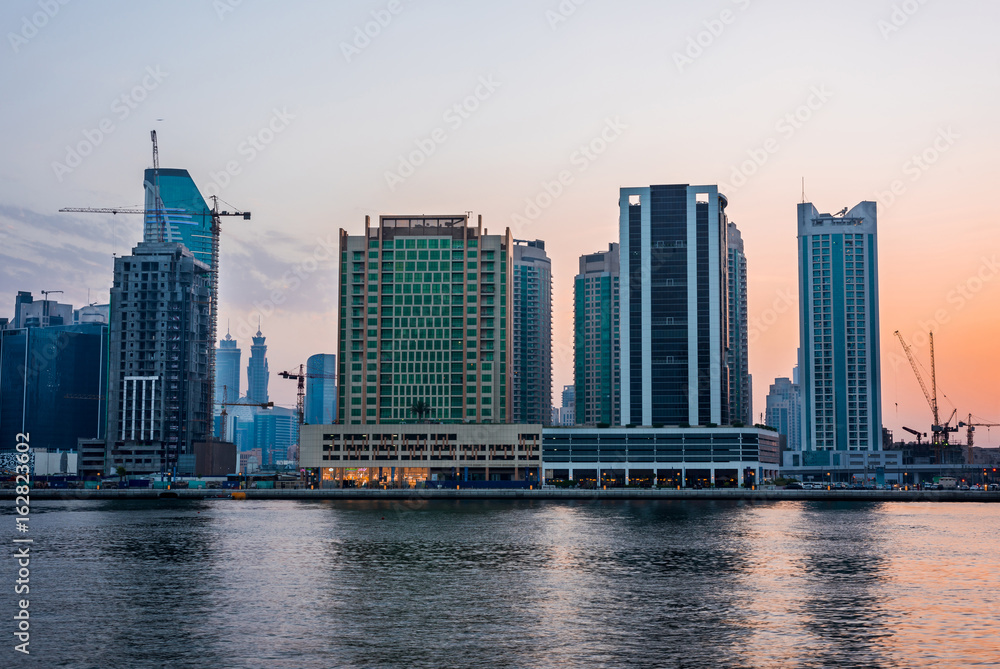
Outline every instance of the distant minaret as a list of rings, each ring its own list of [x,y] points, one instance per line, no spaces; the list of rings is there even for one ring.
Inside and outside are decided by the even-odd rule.
[[[266,356],[267,347],[265,343],[265,338],[262,334],[259,321],[258,331],[252,338],[253,343],[250,350],[250,356],[247,370],[248,376],[248,383],[247,398],[251,403],[258,404],[268,402],[268,386],[269,374]]]

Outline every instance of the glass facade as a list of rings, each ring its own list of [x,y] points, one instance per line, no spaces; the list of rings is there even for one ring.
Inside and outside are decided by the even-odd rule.
[[[725,356],[728,340],[727,288],[728,280],[726,199],[712,186],[666,185],[621,189],[622,307],[627,316],[626,363],[622,376],[623,395],[627,394],[621,422],[639,425],[694,425],[727,424],[729,420],[728,369]]]
[[[874,202],[862,202],[844,216],[820,214],[811,203],[799,204],[800,312],[802,388],[805,402],[805,431],[802,442],[803,450],[878,450],[881,445],[879,328],[876,229],[876,206]]]
[[[304,422],[308,424],[332,424],[336,418],[337,395],[336,384],[336,356],[332,354],[316,354],[308,358],[306,366]]]
[[[575,423],[583,425],[619,424],[621,415],[620,309],[619,244],[610,244],[608,251],[580,256],[580,273],[575,277],[574,291],[575,345],[574,353],[575,387],[574,398],[576,418]]]
[[[513,240],[508,230],[505,235],[483,235],[481,226],[472,228],[464,216],[439,217],[382,218],[376,227],[367,222],[365,236],[350,236],[341,230],[339,359],[338,364],[338,414],[340,423],[408,422],[429,420],[452,422],[509,422],[511,417],[510,356],[511,352],[512,254]]]
[[[5,444],[13,445],[19,432],[30,433],[32,447],[56,450],[76,450],[78,438],[100,439],[105,437],[108,351],[108,326],[99,324],[73,325],[0,331],[0,440]]]
[[[153,169],[146,169],[144,173],[145,207],[144,242],[181,243],[194,253],[195,258],[212,267],[212,220],[211,211],[187,170],[161,168],[155,176]],[[158,189],[162,207],[157,207],[154,182],[158,182]]]

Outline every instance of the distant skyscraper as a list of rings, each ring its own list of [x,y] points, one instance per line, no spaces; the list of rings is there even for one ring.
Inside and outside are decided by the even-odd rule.
[[[239,401],[240,395],[241,365],[241,350],[236,342],[227,331],[226,339],[220,340],[216,355],[215,401],[222,402],[225,394],[226,401],[231,402]]]
[[[804,399],[802,450],[879,450],[881,442],[881,420],[877,229],[876,202],[861,202],[850,211],[836,215],[822,214],[810,203],[798,204],[801,386]]]
[[[607,251],[583,255],[579,260],[579,272],[574,279],[574,404],[575,424],[594,425],[601,423],[616,425],[621,422],[621,363],[619,273],[619,243],[610,243]],[[567,396],[564,390],[564,407]]]
[[[561,400],[562,404],[560,408],[554,411],[554,416],[553,425],[568,426],[576,425],[576,412],[575,385],[565,385],[561,394]]]
[[[775,379],[766,398],[766,405],[765,420],[766,424],[777,429],[780,435],[786,437],[786,447],[790,450],[801,451],[801,432],[802,398],[800,386],[787,378],[782,377]]]
[[[338,413],[340,424],[413,421],[419,419],[452,422],[511,422],[510,373],[512,292],[509,278],[512,272],[513,239],[508,228],[503,235],[485,235],[480,218],[479,226],[469,226],[466,215],[383,217],[374,226],[366,216],[364,235],[349,235],[341,229]],[[414,407],[427,407],[419,416]]]
[[[272,467],[278,463],[287,460],[289,448],[293,445],[298,443],[298,417],[296,411],[281,407],[276,407],[272,409],[262,409],[254,415],[254,428],[255,448],[261,449],[263,465]]]
[[[250,403],[259,404],[268,402],[268,392],[269,370],[266,356],[267,348],[265,338],[259,328],[256,335],[252,337],[252,343],[247,371],[248,379],[247,398]]]
[[[304,413],[304,422],[308,424],[332,424],[336,420],[337,414],[336,410],[337,400],[336,375],[337,371],[335,354],[317,354],[307,358],[306,371],[307,377],[305,381],[306,391]]]
[[[668,185],[620,189],[621,341],[621,423],[626,424],[653,425],[720,425],[729,423],[728,371],[725,351],[728,343],[727,308],[727,201],[715,186]]]
[[[132,255],[116,258],[111,299],[109,390],[109,409],[106,466],[110,472],[120,465],[131,473],[148,473],[166,471],[192,458],[194,443],[205,439],[211,416],[212,382],[209,360],[213,343],[210,331],[210,269],[181,244],[141,242],[133,250]]]
[[[551,265],[542,240],[528,241],[515,240],[513,266],[513,280],[512,377],[513,421],[517,423],[530,423],[545,424],[551,417],[552,398],[551,375]]]
[[[731,422],[741,422],[747,426],[753,425],[752,396],[752,385],[748,361],[748,341],[749,329],[747,307],[747,265],[741,233],[733,222],[728,222],[728,317],[729,339],[728,344],[729,398],[730,418]]]

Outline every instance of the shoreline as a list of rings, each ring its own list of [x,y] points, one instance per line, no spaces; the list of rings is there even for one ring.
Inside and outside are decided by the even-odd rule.
[[[103,500],[137,500],[170,499],[193,500],[216,499],[232,501],[259,500],[375,500],[400,501],[467,500],[691,500],[791,501],[926,502],[963,502],[1000,503],[1000,492],[944,490],[932,491],[829,490],[663,489],[615,489],[607,490],[549,489],[535,490],[513,489],[317,489],[259,489],[239,490],[217,489],[109,489],[105,490],[83,489],[32,489],[32,501]],[[1,489],[0,499],[12,501],[15,497],[15,489]]]

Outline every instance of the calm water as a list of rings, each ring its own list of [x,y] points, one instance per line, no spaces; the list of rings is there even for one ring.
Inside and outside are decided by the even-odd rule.
[[[581,667],[945,667],[1000,666],[1000,507],[980,504],[659,502],[264,502],[221,500],[161,502],[50,502],[33,504],[32,535],[35,539],[31,578],[32,656],[12,652],[11,622],[4,625],[1,667]],[[13,611],[9,586],[3,585],[2,617]],[[12,583],[15,567],[6,550],[3,576]],[[0,522],[13,526],[6,502]]]

